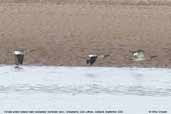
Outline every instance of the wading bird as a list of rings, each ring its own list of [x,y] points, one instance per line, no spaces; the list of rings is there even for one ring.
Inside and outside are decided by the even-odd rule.
[[[88,59],[86,61],[87,64],[92,65],[97,61],[95,60],[99,57],[96,55],[88,55]]]
[[[144,50],[138,49],[140,50],[130,52],[132,53],[131,59],[134,61],[144,61],[145,59]]]
[[[17,66],[23,64],[24,56],[24,50],[22,49],[17,49],[14,51],[15,59],[15,63]]]

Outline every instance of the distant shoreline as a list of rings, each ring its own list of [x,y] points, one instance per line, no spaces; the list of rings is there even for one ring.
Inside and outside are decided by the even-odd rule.
[[[48,3],[57,4],[87,4],[94,5],[92,4],[99,5],[134,5],[132,6],[136,5],[139,6],[143,5],[147,6],[151,5],[149,6],[163,6],[161,5],[167,6],[171,6],[171,0],[165,1],[157,0],[153,1],[155,0],[0,0],[0,4],[16,3],[27,3],[31,4],[40,3],[44,4]]]

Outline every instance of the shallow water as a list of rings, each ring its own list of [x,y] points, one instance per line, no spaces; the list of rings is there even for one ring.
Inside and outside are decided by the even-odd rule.
[[[13,93],[21,94],[25,93],[28,94],[51,93],[55,94],[76,95],[80,94],[85,95],[95,95],[99,94],[114,95],[127,95],[150,96],[171,96],[171,69],[143,68],[129,68],[95,67],[49,67],[41,66],[43,67],[37,66],[25,66],[21,69],[15,69],[14,66],[2,66],[0,69],[0,94],[4,94]]]

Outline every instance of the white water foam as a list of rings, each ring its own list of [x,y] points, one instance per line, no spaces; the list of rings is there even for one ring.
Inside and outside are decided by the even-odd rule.
[[[0,112],[3,113],[7,110],[65,110],[63,111],[72,110],[123,110],[125,114],[147,114],[149,110],[167,110],[169,114],[171,107],[171,69],[153,68],[125,68],[103,67],[64,67],[30,66],[22,66],[22,69],[15,69],[14,66],[1,66],[0,69]]]

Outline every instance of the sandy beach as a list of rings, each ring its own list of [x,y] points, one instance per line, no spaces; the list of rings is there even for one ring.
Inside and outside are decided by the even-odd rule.
[[[42,3],[37,2],[37,3],[26,2],[18,3],[17,0],[12,3],[5,3],[1,0],[0,9],[0,64],[14,64],[14,58],[13,51],[17,48],[24,48],[26,53],[25,56],[24,64],[51,65],[76,66],[87,66],[86,61],[87,55],[92,54],[96,54],[100,56],[109,55],[109,56],[102,58],[98,58],[94,66],[126,66],[149,67],[171,67],[171,6],[162,4],[162,5],[147,4],[149,2],[143,2],[137,5],[137,4],[128,5],[110,3],[108,4],[101,2],[88,4],[87,2],[81,3],[73,2],[75,1],[65,3],[64,1],[57,3],[44,2]],[[145,50],[145,61],[137,62],[130,60],[130,51],[135,51],[139,49]]]

